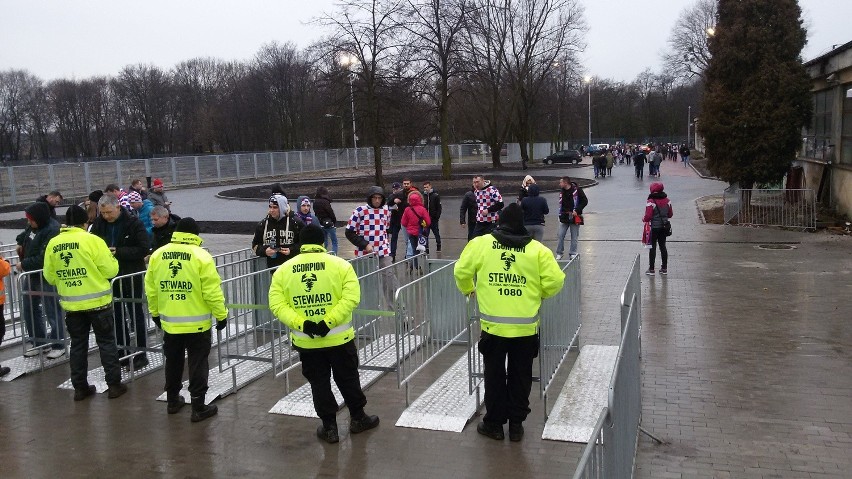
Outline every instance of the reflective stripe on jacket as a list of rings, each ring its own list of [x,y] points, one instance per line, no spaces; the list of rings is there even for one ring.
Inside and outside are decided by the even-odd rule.
[[[273,314],[291,330],[291,338],[295,346],[307,349],[325,348],[344,344],[354,339],[354,330],[352,326],[352,313],[360,301],[360,286],[355,272],[350,263],[345,260],[328,254],[323,246],[308,244],[302,246],[298,256],[284,263],[273,275],[269,293],[270,308]],[[310,338],[304,331],[304,324],[308,321],[316,322],[325,321],[330,330],[326,336]]]
[[[551,251],[535,239],[522,247],[514,248],[501,244],[492,234],[476,237],[468,243],[455,266],[454,275],[458,289],[464,294],[470,294],[475,289],[481,315],[482,330],[494,335],[504,337],[518,337],[535,335],[538,329],[538,312],[542,299],[552,296],[561,290],[565,277]]]
[[[160,248],[151,256],[148,269],[145,275],[145,290],[151,315],[160,317],[163,331],[172,334],[183,334],[207,331],[211,328],[213,319],[226,319],[227,312],[221,287],[221,279],[211,255],[201,247],[202,240],[197,235],[180,232],[174,232],[170,243]]]
[[[67,311],[86,311],[106,306],[112,303],[112,290],[109,279],[115,277],[119,269],[118,262],[109,249],[103,239],[78,227],[62,227],[59,234],[49,241],[46,248],[43,275],[48,283],[56,286],[61,307]]]

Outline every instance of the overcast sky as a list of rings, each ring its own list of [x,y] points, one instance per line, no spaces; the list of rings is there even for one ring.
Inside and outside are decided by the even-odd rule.
[[[324,33],[319,26],[305,24],[324,11],[334,11],[335,0],[0,0],[0,70],[25,69],[46,80],[61,78],[83,79],[96,75],[114,75],[128,64],[149,63],[168,69],[181,61],[197,57],[210,56],[226,60],[250,60],[264,43],[292,41],[304,47]],[[661,56],[671,32],[677,31],[676,21],[682,9],[693,2],[677,0],[580,0],[585,6],[585,18],[591,27],[587,37],[587,50],[582,56],[585,74],[622,81],[631,81],[646,68],[658,72],[661,65]],[[852,0],[800,0],[809,34],[809,42],[802,54],[806,61],[852,39],[848,26],[852,13]]]

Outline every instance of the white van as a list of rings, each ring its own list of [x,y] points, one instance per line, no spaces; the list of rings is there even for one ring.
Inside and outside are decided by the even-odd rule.
[[[602,144],[592,144],[585,153],[589,156],[590,156],[599,151],[604,150],[609,150],[610,146],[610,144],[600,143]]]

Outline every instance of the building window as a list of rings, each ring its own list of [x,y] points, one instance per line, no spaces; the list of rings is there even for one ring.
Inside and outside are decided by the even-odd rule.
[[[844,89],[845,94],[843,101],[841,144],[841,153],[838,159],[839,163],[848,165],[852,165],[852,85],[847,85]]]
[[[813,97],[813,116],[804,141],[804,157],[825,160],[829,160],[830,146],[833,144],[831,138],[832,112],[832,90],[825,90],[814,93]]]

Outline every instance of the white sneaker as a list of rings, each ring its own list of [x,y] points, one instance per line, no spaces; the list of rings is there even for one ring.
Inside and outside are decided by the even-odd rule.
[[[62,349],[51,349],[45,356],[49,359],[56,359],[63,356],[66,353],[64,348]]]
[[[26,357],[33,357],[37,356],[41,354],[43,350],[42,348],[36,348],[34,345],[33,348],[28,350],[24,352],[23,356]]]
[[[561,254],[557,254],[555,259],[557,260],[557,261],[562,259],[563,257],[563,255]]]

